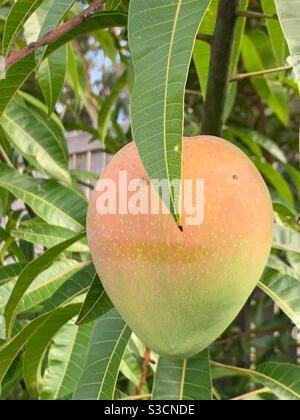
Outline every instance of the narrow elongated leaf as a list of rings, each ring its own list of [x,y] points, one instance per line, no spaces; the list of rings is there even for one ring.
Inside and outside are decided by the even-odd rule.
[[[13,264],[0,267],[0,285],[2,285],[12,280],[15,280],[24,268],[26,265],[26,263],[16,263],[18,264]]]
[[[266,19],[266,23],[270,38],[273,49],[276,55],[277,59],[278,66],[283,66],[284,62],[288,55],[288,47],[279,22],[277,19]],[[269,14],[276,14],[276,9],[274,0],[262,0],[262,5],[264,13]]]
[[[152,397],[153,400],[212,400],[212,385],[209,361],[209,354],[208,349],[191,358],[183,360],[173,361],[161,358],[159,360],[153,386]]]
[[[24,372],[24,378],[28,391],[37,399],[42,390],[42,384],[41,369],[43,360],[47,350],[52,340],[65,323],[66,323],[76,315],[80,308],[80,304],[73,304],[56,310],[51,317],[42,325],[39,328],[29,339],[26,345],[26,350],[25,350],[23,366]]]
[[[293,252],[300,253],[300,234],[294,230],[286,227],[282,226],[276,224],[274,227],[274,231],[273,242],[272,244],[273,248],[280,249]]]
[[[273,53],[268,37],[262,31],[251,31],[244,35],[242,49],[242,55],[244,64],[248,72],[254,72],[276,67],[276,59]],[[278,75],[274,73],[251,78],[251,82],[259,95],[274,111],[283,124],[287,125],[288,118],[287,103],[284,90],[278,79]]]
[[[87,362],[73,397],[74,400],[113,400],[117,380],[120,367],[120,363],[131,335],[131,330],[124,322],[116,310],[112,310],[107,314],[102,317],[96,322],[91,339],[87,358]]]
[[[42,62],[39,68],[38,73],[38,79],[48,107],[48,113],[50,116],[53,112],[57,101],[58,101],[61,91],[63,87],[66,73],[67,65],[67,59],[68,55],[67,50],[67,46],[65,45],[56,51],[48,58]]]
[[[170,0],[166,1],[148,0],[134,0],[130,2],[129,23],[129,39],[135,75],[135,79],[131,102],[131,118],[133,134],[141,159],[150,179],[164,179],[168,181],[170,190],[169,201],[165,203],[170,210],[179,226],[181,223],[179,213],[179,204],[180,190],[171,188],[171,181],[176,180],[181,180],[182,172],[181,164],[182,156],[183,115],[184,91],[196,34],[211,0]]]
[[[267,269],[264,274],[258,285],[283,311],[296,325],[300,322],[300,281],[286,275],[283,275],[277,271],[271,269]]]
[[[262,384],[272,390],[272,391],[279,399],[284,400],[300,400],[300,367],[295,365],[284,363],[274,363],[266,363],[262,364],[257,367],[257,372],[255,376],[256,378],[259,374],[259,379]]]
[[[210,51],[211,47],[208,43],[200,40],[196,40],[194,50],[193,57],[199,80],[204,100],[206,96],[206,91],[209,71],[210,59]],[[218,0],[212,0],[212,1],[204,17],[199,29],[199,32],[209,35],[213,35],[216,21],[218,5]]]
[[[294,206],[294,200],[293,195],[289,186],[289,185],[282,175],[269,164],[265,162],[258,160],[253,161],[257,167],[264,176],[271,184],[276,190],[290,205]]]
[[[27,107],[19,101],[13,100],[5,113],[0,120],[0,124],[7,134],[10,141],[29,162],[36,167],[39,172],[45,173],[68,184],[71,184],[71,177],[68,168],[68,161],[65,154],[65,151],[61,144],[61,139],[56,136],[46,118],[42,118],[42,116]]]
[[[1,384],[9,368],[17,356],[33,333],[50,318],[53,312],[42,315],[35,319],[27,325],[9,342],[0,347],[0,384]]]
[[[87,207],[87,200],[82,196],[52,180],[42,179],[36,179],[32,177],[20,174],[17,170],[0,163],[0,186],[8,190],[16,197],[27,203],[38,216],[48,223],[76,231],[81,230],[85,223]]]
[[[42,312],[46,313],[53,310],[58,307],[62,306],[71,301],[78,296],[87,293],[95,275],[95,269],[92,263],[91,265],[86,266],[68,280],[55,292],[53,296],[44,303]]]
[[[60,47],[64,45],[73,39],[92,31],[104,28],[120,26],[127,26],[127,13],[120,11],[103,11],[96,14],[60,38],[48,47],[44,55],[44,60],[48,57]],[[1,93],[0,100],[0,117],[18,90],[37,67],[38,63],[35,57],[35,52],[33,52],[17,62],[6,70],[5,74],[5,78],[0,79],[0,89]]]
[[[2,44],[3,53],[6,57],[9,52],[18,33],[26,21],[35,10],[41,5],[44,0],[17,0],[11,9],[6,21],[3,37]]]
[[[286,363],[280,363],[276,362],[264,363],[258,366],[256,371],[225,365],[214,362],[212,363],[216,370],[216,371],[221,370],[221,376],[226,376],[226,370],[231,373],[250,377],[256,382],[262,384],[273,392],[281,400],[300,400],[300,367],[298,366]]]
[[[41,400],[56,400],[63,399],[73,394],[80,377],[83,370],[86,359],[89,342],[93,327],[93,323],[79,327],[75,325],[73,319],[67,323],[55,337],[48,356],[48,365],[43,378]]]
[[[98,121],[98,125],[99,137],[103,144],[105,144],[105,139],[107,134],[109,122],[112,113],[112,109],[114,104],[120,95],[127,83],[127,71],[125,71],[116,83],[111,93],[105,100],[103,104],[99,113]]]
[[[64,260],[55,262],[50,268],[44,271],[39,275],[37,277],[25,292],[16,309],[17,314],[27,311],[47,300],[72,276],[90,263],[89,261],[85,262],[78,262],[74,260]],[[0,313],[2,314],[5,307],[9,299],[17,279],[14,280],[0,287]]]
[[[79,96],[79,82],[78,71],[74,52],[72,47],[70,43],[68,45],[67,43],[68,49],[68,56],[67,71],[67,75],[69,71],[69,73],[72,81],[72,85],[74,92],[76,108],[77,108]]]
[[[99,42],[100,46],[103,50],[105,55],[107,55],[113,63],[116,61],[116,56],[118,51],[116,45],[115,41],[112,35],[109,31],[105,30],[101,30],[93,33],[93,35],[98,42]]]
[[[275,157],[275,158],[284,163],[287,163],[287,159],[279,146],[273,141],[262,134],[256,131],[243,127],[231,127],[227,129],[232,133],[236,135],[242,140],[246,140],[245,142],[247,145],[247,140],[251,140],[266,150]]]
[[[16,238],[22,239],[28,242],[35,244],[39,244],[47,248],[50,248],[74,236],[74,232],[68,229],[57,226],[50,225],[42,221],[42,223],[37,223],[36,218],[31,220],[33,221],[30,223],[25,223],[20,226],[18,230],[12,230],[11,235]],[[69,249],[69,251],[74,252],[89,252],[89,249],[85,240],[73,244]]]
[[[6,326],[7,336],[10,337],[17,306],[26,291],[30,285],[41,272],[49,267],[59,255],[71,245],[84,237],[86,233],[82,233],[72,238],[65,241],[48,250],[43,254],[39,257],[29,263],[24,269],[21,273],[12,292],[9,300],[5,308],[4,314],[6,321]]]
[[[275,0],[275,3],[279,19],[281,25],[288,44],[291,55],[292,61],[296,75],[298,83],[299,91],[300,89],[300,39],[299,35],[300,13],[300,0]]]
[[[114,307],[110,299],[107,295],[99,278],[97,274],[96,274],[81,310],[77,321],[77,325],[81,325],[90,322],[99,318]]]
[[[291,256],[295,256],[299,258],[300,258],[297,254],[288,253],[288,258],[289,262],[291,265],[286,264],[283,260],[276,256],[272,254],[269,257],[268,264],[267,262],[267,267],[268,267],[277,271],[283,275],[286,275],[300,281],[300,271],[296,269],[295,268],[291,262],[290,259]]]

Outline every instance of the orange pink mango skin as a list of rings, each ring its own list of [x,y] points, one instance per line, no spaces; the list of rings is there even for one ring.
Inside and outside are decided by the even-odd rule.
[[[99,215],[96,209],[97,199],[101,193],[95,190],[90,202],[87,220],[88,242],[96,269],[110,298],[127,323],[146,345],[163,357],[171,359],[183,359],[195,355],[215,341],[236,317],[259,280],[267,261],[271,246],[273,231],[273,211],[269,192],[259,172],[246,155],[235,146],[225,140],[210,136],[202,136],[193,138],[184,138],[183,155],[183,179],[205,179],[205,211],[204,222],[197,226],[185,226],[185,214],[182,215],[183,233],[179,230],[170,214],[148,215]],[[128,171],[128,182],[134,178],[148,179],[133,141],[121,150],[106,167],[102,177],[114,180],[118,188],[119,171]]]

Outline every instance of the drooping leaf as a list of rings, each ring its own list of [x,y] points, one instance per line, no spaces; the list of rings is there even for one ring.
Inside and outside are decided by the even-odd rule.
[[[97,273],[94,278],[88,293],[85,301],[82,307],[77,321],[77,325],[82,325],[90,322],[99,318],[107,312],[113,308],[113,304],[106,293],[100,280]]]
[[[90,264],[90,261],[84,262],[78,262],[74,260],[64,260],[56,262],[50,267],[39,275],[36,278],[25,292],[16,309],[16,313],[18,314],[29,310],[40,304],[48,299],[71,277],[84,267]],[[2,313],[14,287],[17,279],[15,281],[11,281],[10,283],[0,286],[0,313]]]
[[[29,263],[24,269],[21,273],[16,283],[5,308],[4,314],[6,321],[6,325],[7,337],[10,337],[17,307],[24,294],[30,285],[41,272],[48,268],[61,253],[74,243],[81,239],[85,236],[85,233],[80,233],[82,234],[77,235],[72,238],[65,241],[48,250],[43,254],[39,257]]]
[[[172,181],[181,179],[182,143],[184,111],[183,107],[185,86],[196,34],[211,0],[204,0],[200,2],[196,0],[172,0],[168,1],[146,0],[134,0],[130,2],[129,21],[129,40],[135,76],[135,80],[131,100],[131,118],[133,134],[142,162],[150,179],[167,179],[170,193],[166,205],[170,210],[178,225],[180,225],[179,204],[180,193],[179,188],[171,188]]]
[[[73,39],[92,31],[104,28],[120,26],[127,26],[127,13],[120,11],[104,11],[97,13],[69,32],[47,47],[44,56],[44,60],[48,57],[60,47],[64,45]],[[7,69],[5,73],[5,78],[0,79],[0,89],[1,93],[0,100],[0,117],[18,90],[28,78],[32,72],[36,69],[38,63],[35,56],[35,52],[32,53],[18,61]]]
[[[20,174],[17,170],[0,163],[0,186],[8,190],[16,197],[27,203],[38,216],[48,223],[66,228],[75,231],[81,230],[85,223],[87,207],[87,200],[82,196],[52,180],[42,179],[36,179],[32,177]]]
[[[221,375],[225,377],[227,370],[236,374],[250,377],[256,382],[262,384],[273,392],[280,400],[300,400],[300,383],[299,379],[300,375],[300,367],[298,366],[286,363],[271,362],[262,364],[257,367],[256,371],[237,367],[224,365],[220,363],[213,362],[213,365],[216,370],[221,370]]]
[[[10,104],[5,114],[0,119],[0,124],[7,134],[10,141],[13,145],[39,172],[47,174],[56,179],[61,180],[71,185],[71,177],[68,168],[68,162],[64,149],[61,144],[61,139],[56,136],[46,118],[42,118],[42,116],[19,101],[13,100]]]
[[[274,229],[274,233],[272,246],[276,249],[280,249],[293,252],[300,253],[300,234],[294,230],[286,227],[275,224]]]
[[[2,284],[12,281],[10,280],[15,280],[24,268],[26,265],[26,263],[19,263],[15,264],[12,264],[0,267],[0,285],[4,285]]]
[[[272,46],[277,58],[277,62],[278,66],[283,66],[284,62],[288,55],[288,47],[279,22],[277,19],[266,19],[266,25],[269,33]],[[262,5],[264,13],[272,15],[276,15],[276,9],[274,0],[262,0]]]
[[[73,301],[76,297],[87,293],[95,275],[95,269],[92,263],[90,265],[83,267],[79,272],[74,275],[68,280],[55,292],[51,298],[46,301],[43,305],[42,313],[46,313],[66,304]]]
[[[57,309],[49,319],[42,325],[39,328],[27,341],[23,364],[24,368],[24,380],[27,388],[33,397],[38,398],[42,391],[42,380],[41,371],[42,363],[49,345],[56,334],[64,325],[78,313],[81,304],[73,304],[65,307]]]
[[[116,83],[109,96],[105,100],[100,110],[98,120],[98,124],[99,138],[105,146],[105,139],[108,131],[109,121],[112,113],[112,109],[114,104],[122,92],[127,83],[127,71],[125,71]]]
[[[101,30],[93,33],[93,35],[100,45],[100,48],[102,48],[104,52],[109,58],[112,62],[116,62],[116,56],[118,51],[116,45],[115,41],[112,35],[109,31],[105,30]]]
[[[261,290],[263,290],[283,311],[297,326],[300,322],[300,281],[286,275],[284,275],[275,270],[271,269],[267,269],[258,284]]]
[[[292,255],[293,256],[300,258],[297,254],[289,253],[288,254],[288,258],[289,262],[291,265],[286,264],[284,261],[275,255],[271,254],[268,261],[267,266],[268,267],[277,271],[281,274],[284,275],[291,277],[300,281],[300,271],[296,270],[291,263],[289,259]]]
[[[88,352],[86,365],[73,397],[74,400],[112,400],[114,396],[121,360],[131,335],[131,330],[124,322],[116,310],[112,310],[107,314],[101,317],[96,323],[92,335]]]
[[[75,389],[83,370],[86,358],[89,342],[93,327],[93,323],[79,327],[75,325],[73,319],[66,324],[54,338],[48,357],[48,365],[43,378],[42,387],[41,400],[58,400],[65,399],[68,395],[72,395]]]
[[[209,361],[209,354],[208,350],[205,350],[192,358],[183,360],[173,361],[161,358],[159,360],[153,386],[152,397],[153,400],[212,400],[212,385]]]
[[[3,55],[7,56],[14,42],[17,35],[26,21],[35,10],[41,5],[44,0],[17,0],[11,9],[6,21],[3,37],[2,44]]]
[[[74,93],[75,99],[75,108],[77,108],[79,96],[79,81],[78,72],[74,51],[70,42],[68,45],[68,55],[67,72],[69,72],[72,81],[72,85]]]
[[[273,53],[268,37],[261,31],[255,30],[257,31],[251,31],[244,34],[242,49],[242,55],[244,64],[248,72],[253,72],[260,71],[276,67],[276,59]],[[272,108],[282,123],[286,125],[288,120],[288,116],[287,103],[283,87],[278,79],[278,74],[274,73],[255,77],[251,77],[251,82],[260,97],[265,100],[268,105]]]
[[[66,73],[67,65],[67,59],[68,55],[67,50],[67,45],[61,47],[45,60],[41,64],[38,71],[38,79],[48,107],[48,112],[50,116],[53,113],[56,103],[58,100],[63,87]]]
[[[291,55],[292,61],[296,75],[298,83],[299,91],[300,89],[300,39],[299,35],[300,13],[300,0],[275,0],[278,17],[288,44]]]
[[[271,184],[276,190],[289,204],[294,205],[294,200],[293,195],[289,186],[289,185],[283,176],[275,169],[269,164],[265,162],[259,160],[255,160],[254,162],[258,169]]]
[[[28,242],[41,245],[46,248],[50,248],[60,243],[61,242],[74,236],[74,232],[68,229],[61,227],[48,224],[42,221],[38,222],[36,217],[29,222],[21,224],[17,230],[12,230],[11,235],[16,238],[22,239]],[[74,252],[83,252],[88,253],[89,249],[85,240],[73,244],[69,249],[69,251]]]

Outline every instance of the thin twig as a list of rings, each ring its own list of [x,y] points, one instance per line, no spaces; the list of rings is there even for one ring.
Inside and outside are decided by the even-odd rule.
[[[291,327],[284,326],[282,327],[277,327],[270,329],[261,331],[253,330],[249,331],[251,332],[242,332],[238,334],[234,335],[231,336],[226,339],[222,340],[218,340],[213,344],[222,344],[229,343],[237,339],[242,338],[247,338],[253,336],[258,337],[266,335],[272,333],[276,331],[285,331],[289,329]]]
[[[143,366],[142,370],[142,374],[139,386],[138,385],[137,395],[141,395],[142,390],[146,382],[147,378],[147,374],[151,356],[151,352],[150,348],[147,347],[145,353]]]
[[[185,93],[188,94],[199,96],[203,97],[201,96],[203,96],[201,91],[188,89],[185,89]]]
[[[263,70],[255,72],[245,73],[237,74],[233,76],[230,78],[230,82],[237,81],[247,78],[254,77],[267,74],[283,71],[291,70],[294,67],[292,66],[283,66],[281,67]]]
[[[208,43],[211,44],[213,40],[213,36],[211,35],[206,34],[202,33],[198,33],[196,37],[197,39]]]
[[[278,19],[278,18],[277,14],[268,14],[251,11],[243,10],[237,10],[236,12],[236,16],[241,17],[248,17],[262,19]]]
[[[266,387],[264,388],[263,388],[247,393],[231,399],[232,400],[242,400],[248,397],[249,397],[260,394],[265,393],[271,392],[270,391],[270,389]]]
[[[106,0],[95,0],[90,6],[78,15],[66,22],[59,26],[55,28],[49,32],[39,40],[28,45],[21,50],[16,52],[6,59],[6,69],[12,65],[17,62],[22,58],[28,55],[38,48],[48,45],[54,42],[68,32],[89,18],[97,11],[102,7]]]
[[[137,395],[124,398],[118,399],[121,400],[143,400],[141,399],[151,398],[152,396],[152,394],[146,394],[142,395]]]

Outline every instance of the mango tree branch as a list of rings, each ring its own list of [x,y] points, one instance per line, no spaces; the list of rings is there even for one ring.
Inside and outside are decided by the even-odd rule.
[[[294,67],[292,66],[283,66],[276,68],[263,70],[255,72],[245,73],[237,74],[231,77],[230,81],[232,82],[234,81],[238,81],[247,78],[254,77],[271,73],[290,70]]]
[[[54,42],[61,37],[90,17],[97,11],[102,7],[106,0],[95,0],[90,6],[78,15],[47,33],[46,35],[39,40],[30,44],[21,50],[14,53],[6,59],[5,65],[6,69],[17,62],[22,58],[28,55],[33,51],[40,47],[48,45]]]
[[[202,134],[221,136],[224,118],[226,100],[228,89],[230,76],[231,64],[236,28],[236,23],[237,19],[236,12],[240,5],[240,0],[223,0],[219,2],[216,26],[211,45],[211,57],[206,97],[202,126]]]

